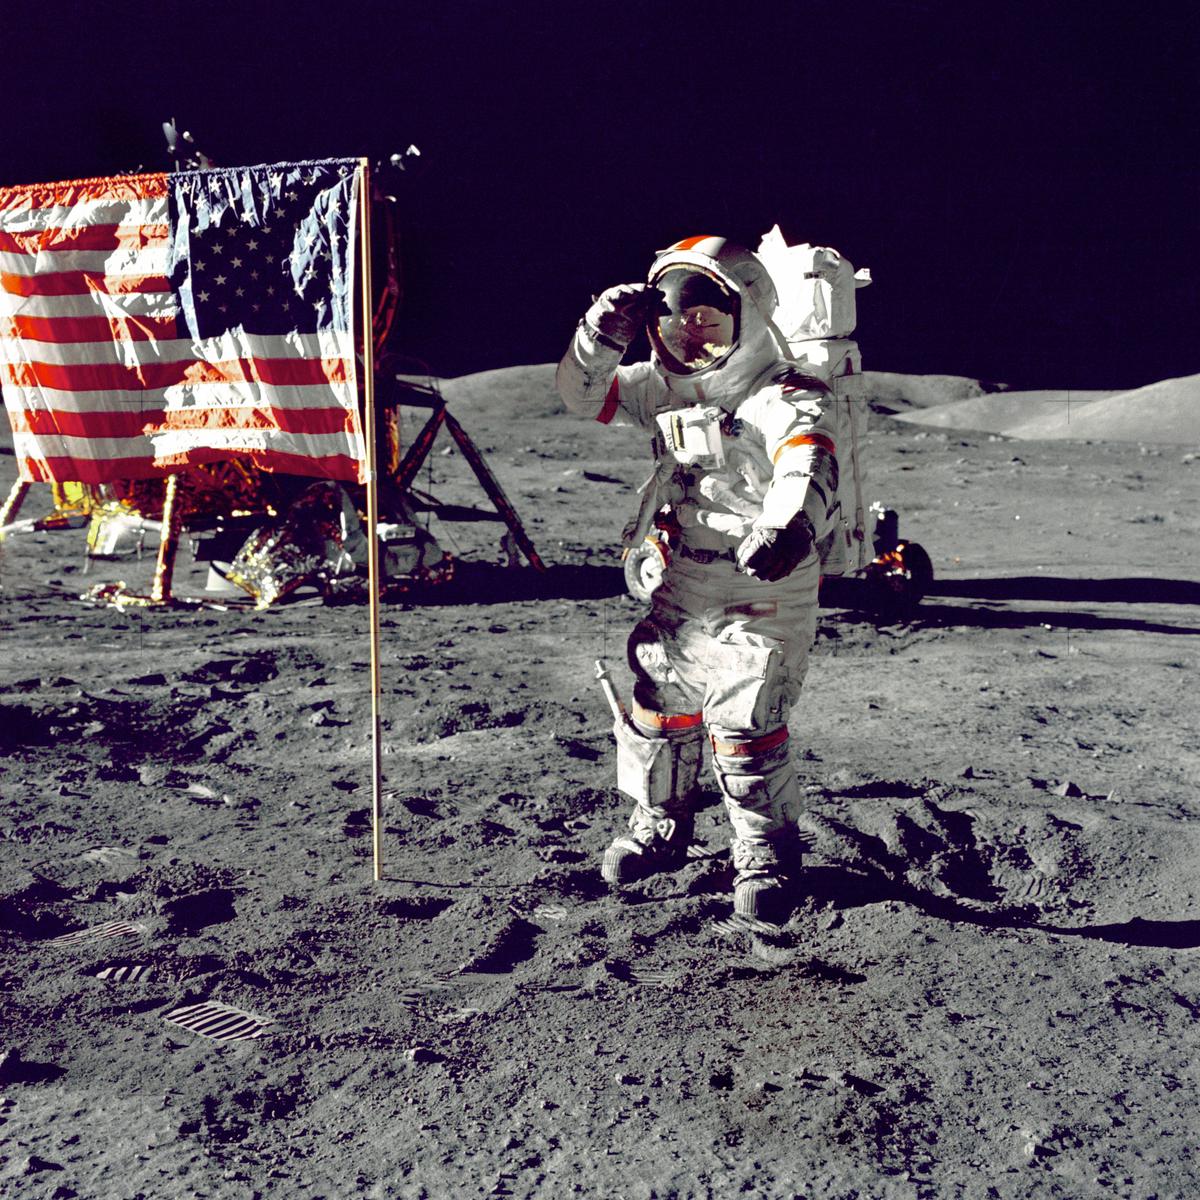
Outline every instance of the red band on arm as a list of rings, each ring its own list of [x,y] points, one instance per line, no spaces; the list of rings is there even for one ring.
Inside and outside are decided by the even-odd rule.
[[[619,405],[619,385],[618,380],[615,376],[606,395],[602,406],[596,418],[598,422],[606,424],[610,422],[616,413]]]
[[[810,433],[795,436],[784,441],[776,451],[772,460],[776,464],[784,452],[793,447],[810,445],[825,449],[830,453],[836,455],[836,447],[832,438],[820,433]]]

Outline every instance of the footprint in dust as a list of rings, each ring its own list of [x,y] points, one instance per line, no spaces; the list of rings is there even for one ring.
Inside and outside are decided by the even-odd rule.
[[[234,892],[224,888],[216,888],[175,897],[163,903],[158,911],[167,918],[167,932],[174,934],[190,934],[209,926],[229,922],[237,916],[234,906]]]
[[[542,930],[521,917],[511,916],[504,919],[488,938],[483,947],[460,965],[459,972],[466,973],[502,974],[511,972],[517,965],[532,958],[536,951],[536,940]]]
[[[615,978],[627,983],[651,987],[669,987],[678,981],[681,975],[678,971],[665,967],[619,959],[611,959],[604,962],[605,969]]]
[[[105,964],[88,972],[92,977],[115,983],[131,983],[147,980],[156,973],[154,963],[118,961]]]
[[[1045,910],[1071,903],[1070,891],[1076,883],[1094,874],[1095,868],[1080,839],[1081,827],[1048,813],[1031,820],[1017,831],[1020,840],[995,847],[993,877],[995,887],[1010,903]]]

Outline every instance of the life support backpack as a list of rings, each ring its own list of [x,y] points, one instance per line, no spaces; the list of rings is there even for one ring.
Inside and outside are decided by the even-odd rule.
[[[857,270],[835,249],[807,244],[788,246],[777,225],[763,237],[756,251],[776,286],[778,305],[770,321],[782,352],[808,374],[821,378],[834,392],[839,485],[831,507],[831,529],[819,546],[824,576],[863,571],[874,557],[873,541],[867,526],[866,472],[861,451],[869,410],[864,397],[848,381],[863,371],[858,343],[849,337],[856,325],[855,292],[872,281],[868,269]]]

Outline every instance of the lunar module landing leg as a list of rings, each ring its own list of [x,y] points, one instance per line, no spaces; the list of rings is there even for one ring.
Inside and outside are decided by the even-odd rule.
[[[402,494],[410,491],[422,466],[431,452],[439,430],[444,427],[453,439],[506,527],[512,541],[535,570],[542,571],[546,569],[513,506],[479,450],[461,425],[448,410],[445,399],[435,390],[407,385],[396,394],[396,403],[424,407],[432,410],[430,415],[396,467],[391,473],[391,481]]]

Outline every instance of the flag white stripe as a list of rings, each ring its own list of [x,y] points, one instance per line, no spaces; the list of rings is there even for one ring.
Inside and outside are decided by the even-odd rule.
[[[7,406],[11,410],[87,413],[123,413],[162,409],[182,411],[254,407],[288,409],[354,408],[354,390],[349,382],[305,385],[271,385],[258,382],[181,385],[158,389],[117,391],[63,392],[35,387],[20,387],[4,382],[5,397],[12,397]]]
[[[98,293],[52,296],[39,295],[22,296],[0,290],[0,315],[20,315],[40,317],[69,317],[109,315],[173,316],[179,311],[173,294],[132,292],[110,294]]]
[[[148,245],[119,247],[106,250],[48,249],[36,254],[27,254],[0,250],[0,273],[29,277],[66,272],[90,272],[111,277],[132,276],[157,276],[166,278],[168,245],[161,239]]]
[[[297,361],[323,359],[350,361],[353,355],[353,343],[349,334],[326,331],[312,334],[264,335],[239,335],[232,331],[227,336],[196,342],[183,339],[131,342],[79,342],[63,343],[35,342],[22,338],[0,335],[0,364],[37,362],[65,366],[115,363],[130,366],[155,362],[179,362],[190,361],[216,363],[245,359]]]
[[[50,228],[78,228],[96,225],[155,225],[168,223],[168,201],[166,195],[150,198],[106,199],[84,200],[72,205],[49,205],[40,207],[19,209],[11,208],[0,211],[0,230],[11,233],[34,232]]]
[[[274,431],[207,430],[165,432],[154,437],[106,438],[65,437],[43,434],[36,436],[21,433],[13,434],[14,455],[18,458],[66,457],[87,461],[133,458],[149,461],[198,448],[214,448],[229,452],[272,452],[314,457],[345,455],[352,458],[361,458],[361,447],[356,437],[344,434],[291,434]]]

